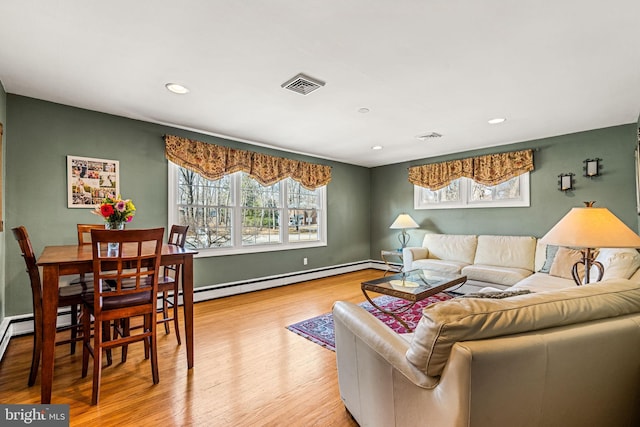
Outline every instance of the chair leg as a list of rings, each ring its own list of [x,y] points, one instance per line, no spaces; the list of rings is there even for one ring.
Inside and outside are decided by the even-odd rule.
[[[78,308],[76,304],[73,304],[70,306],[71,310],[71,333],[70,354],[75,354],[76,348],[76,343],[78,328]]]
[[[91,341],[90,343],[91,335],[91,323],[90,316],[88,312],[84,312],[82,317],[83,333],[83,343],[82,366],[82,378],[86,377],[88,371],[88,367],[89,355],[91,351]]]
[[[173,300],[173,320],[175,333],[178,345],[181,345],[181,341],[179,328],[178,309],[178,295],[179,297],[177,286],[175,289],[174,287]]]
[[[99,400],[100,386],[102,363],[102,350],[101,346],[102,340],[102,324],[94,328],[94,349],[93,353],[94,357],[93,376],[92,398],[91,405],[97,405]]]
[[[34,339],[32,351],[32,359],[28,383],[29,388],[34,385],[36,380],[39,367],[40,358],[42,351],[42,343],[41,328],[37,325],[35,325],[35,318],[34,321]]]
[[[156,316],[154,315],[143,315],[143,330],[145,333],[151,330],[153,323],[155,326]],[[144,347],[145,359],[150,359],[150,340],[145,338],[144,343]]]
[[[159,373],[157,357],[157,324],[156,319],[154,314],[148,316],[148,320],[151,330],[150,342],[151,364],[153,383],[158,385],[159,381]],[[144,341],[147,342],[147,340]]]
[[[168,300],[168,292],[164,291],[162,295],[162,307],[163,305],[162,314],[164,322],[165,333],[168,334],[170,333],[169,328],[168,322],[166,321],[168,318],[168,311],[169,307]]]
[[[111,339],[110,326],[110,322],[103,322],[102,325],[103,334],[104,336],[103,341],[110,341]],[[107,356],[107,366],[111,366],[112,364],[112,351],[110,348],[106,350]]]
[[[125,318],[115,322],[120,322],[123,336],[129,336],[130,334],[130,318]],[[128,345],[123,345],[122,348],[122,355],[121,360],[123,363],[126,362],[128,350]]]

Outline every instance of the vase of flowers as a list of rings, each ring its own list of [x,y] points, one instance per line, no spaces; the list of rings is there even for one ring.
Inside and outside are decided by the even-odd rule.
[[[92,213],[103,217],[105,221],[105,229],[116,230],[123,230],[126,222],[131,222],[136,211],[135,205],[133,203],[130,199],[122,199],[120,195],[116,196],[111,194],[104,198],[100,205],[98,205]],[[114,249],[117,248],[117,244],[113,244],[109,243],[109,249]]]

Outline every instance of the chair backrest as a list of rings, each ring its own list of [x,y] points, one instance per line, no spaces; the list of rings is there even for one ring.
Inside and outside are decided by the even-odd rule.
[[[188,225],[184,226],[178,225],[172,225],[168,239],[168,243],[184,248],[186,242],[187,232],[189,227]]]
[[[26,264],[26,270],[29,276],[32,293],[34,320],[35,324],[39,325],[42,320],[42,294],[40,273],[36,261],[36,259],[28,233],[24,226],[20,226],[12,229],[15,238],[18,242],[24,259]]]
[[[77,232],[78,244],[80,245],[91,244],[91,230],[96,229],[105,229],[104,224],[77,224]]]
[[[186,241],[187,233],[189,226],[172,225],[169,236],[168,240],[168,244],[175,245],[184,248]],[[163,275],[166,276],[171,277],[170,272],[173,272],[172,278],[177,281],[179,277],[181,264],[173,265],[164,266],[163,271],[164,271]]]
[[[144,305],[154,303],[158,284],[158,278],[163,240],[164,228],[153,229],[119,230],[95,229],[91,231],[93,262],[94,286],[94,312],[98,315],[102,310],[110,307],[109,299],[114,307],[121,308],[125,305]],[[103,292],[102,287],[104,281],[112,287],[110,291]],[[115,249],[109,249],[110,244],[118,245]],[[117,304],[112,303],[117,300]]]

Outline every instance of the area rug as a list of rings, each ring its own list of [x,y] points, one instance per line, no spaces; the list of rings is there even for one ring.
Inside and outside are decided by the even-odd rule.
[[[307,339],[328,349],[335,351],[335,344],[334,327],[332,313],[327,313],[287,326],[287,329]],[[400,316],[412,330],[416,327],[421,317],[423,308],[433,303],[446,300],[452,297],[444,293],[439,293],[416,303],[413,307],[400,315]],[[393,317],[383,313],[376,309],[368,302],[357,304],[379,319],[391,329],[397,333],[404,333],[411,332]],[[388,311],[395,308],[406,305],[408,301],[389,296],[383,295],[372,299],[377,305]]]

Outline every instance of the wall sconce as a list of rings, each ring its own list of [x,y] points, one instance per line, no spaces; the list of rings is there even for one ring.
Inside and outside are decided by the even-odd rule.
[[[572,178],[576,175],[572,173],[565,173],[558,175],[559,180],[558,181],[559,190],[562,191],[568,191],[573,189],[574,179]]]
[[[583,168],[585,177],[594,178],[592,177],[600,176],[600,171],[601,167],[600,162],[603,159],[597,158],[593,159],[587,159],[583,161],[585,166]]]

